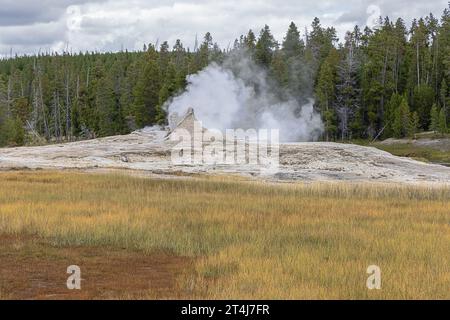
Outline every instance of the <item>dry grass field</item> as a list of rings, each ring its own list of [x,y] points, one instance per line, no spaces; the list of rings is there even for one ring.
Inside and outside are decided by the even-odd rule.
[[[95,299],[197,298],[340,299],[450,299],[450,188],[369,184],[270,184],[227,177],[202,177],[190,179],[153,179],[114,174],[94,174],[49,171],[33,172],[0,172],[0,299],[17,298],[61,299],[70,298]],[[70,291],[65,288],[66,269],[71,263],[81,266],[83,282],[81,291]],[[382,290],[368,290],[366,286],[366,268],[374,264],[380,266],[382,273]]]

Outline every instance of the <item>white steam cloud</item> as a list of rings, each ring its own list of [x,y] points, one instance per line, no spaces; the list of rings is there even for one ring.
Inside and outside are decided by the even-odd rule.
[[[188,85],[185,92],[169,101],[165,106],[169,113],[177,112],[179,116],[185,114],[189,107],[193,108],[196,116],[206,128],[222,130],[229,129],[278,129],[280,134],[280,140],[284,142],[305,141],[317,140],[323,131],[323,125],[320,115],[313,110],[313,100],[309,98],[309,103],[302,106],[293,98],[288,97],[275,85],[271,82],[266,73],[258,67],[247,57],[240,56],[228,59],[221,65],[213,63],[199,73],[188,77]]]

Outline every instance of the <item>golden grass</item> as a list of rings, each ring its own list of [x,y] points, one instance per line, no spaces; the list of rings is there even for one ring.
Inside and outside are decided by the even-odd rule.
[[[196,273],[179,280],[182,287],[192,289],[193,298],[219,298],[320,299],[324,298],[347,299],[407,299],[450,298],[450,188],[438,188],[373,184],[300,184],[278,185],[244,181],[228,178],[206,178],[183,180],[162,180],[116,175],[99,175],[63,172],[16,172],[0,174],[0,233],[15,234],[32,234],[49,239],[57,246],[90,245],[116,246],[149,253],[160,250],[179,255],[197,257]],[[382,268],[382,290],[367,290],[366,285],[366,268],[374,263]]]

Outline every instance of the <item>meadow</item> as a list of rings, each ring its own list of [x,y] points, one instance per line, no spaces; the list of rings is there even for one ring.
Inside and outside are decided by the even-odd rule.
[[[118,173],[98,174],[64,171],[0,172],[0,239],[5,243],[0,245],[0,298],[20,297],[19,290],[27,290],[27,282],[14,287],[14,277],[6,280],[7,268],[14,269],[17,275],[28,268],[24,263],[30,259],[50,268],[47,260],[63,255],[71,255],[71,260],[98,258],[94,267],[100,270],[105,263],[99,257],[106,254],[113,261],[126,261],[142,265],[139,272],[152,273],[144,266],[150,262],[167,261],[159,266],[161,274],[168,274],[164,268],[181,269],[172,273],[174,281],[162,296],[139,283],[139,291],[113,290],[106,298],[183,298],[204,299],[450,299],[450,187],[438,187],[413,185],[338,183],[269,183],[233,177],[201,177],[162,179],[132,176]],[[382,290],[368,290],[366,269],[369,265],[378,265],[382,271]],[[130,271],[122,266],[115,280]],[[98,294],[81,298],[105,298]],[[101,283],[106,289],[114,281]]]

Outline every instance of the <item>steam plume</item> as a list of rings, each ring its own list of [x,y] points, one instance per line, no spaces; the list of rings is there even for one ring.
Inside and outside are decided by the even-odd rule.
[[[166,105],[169,114],[176,112],[182,116],[190,107],[194,108],[196,117],[200,120],[206,128],[212,128],[221,130],[242,128],[243,129],[279,129],[280,139],[285,142],[317,140],[323,130],[323,125],[320,115],[313,110],[313,99],[309,99],[308,103],[302,106],[296,100],[285,93],[270,80],[266,72],[257,66],[246,56],[228,58],[222,65],[213,63],[195,75],[188,76],[188,85],[185,92],[169,101]]]

